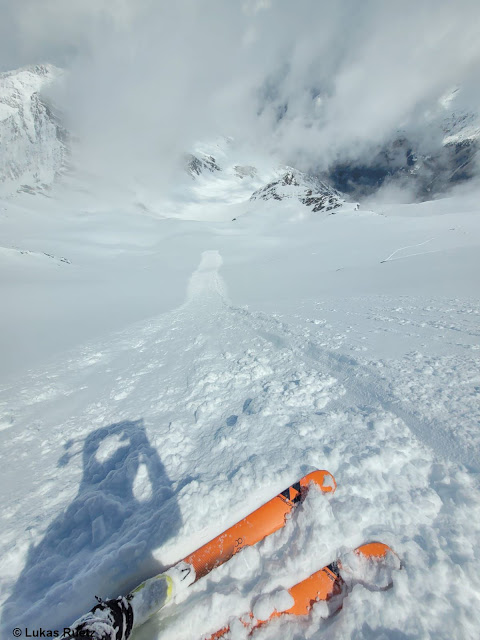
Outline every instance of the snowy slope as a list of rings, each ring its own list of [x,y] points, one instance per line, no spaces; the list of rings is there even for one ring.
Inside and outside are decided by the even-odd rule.
[[[20,189],[31,193],[48,189],[66,161],[66,133],[42,93],[51,83],[60,78],[62,71],[52,65],[36,65],[0,74],[0,195],[10,195]]]
[[[3,299],[11,300],[2,315],[2,350],[13,358],[0,387],[1,483],[0,567],[2,603],[2,639],[15,627],[60,629],[95,604],[94,596],[116,596],[190,552],[314,467],[331,470],[339,489],[330,499],[313,492],[283,531],[241,554],[190,589],[189,597],[137,630],[135,640],[197,639],[253,607],[261,594],[287,587],[366,540],[381,539],[395,549],[404,562],[391,590],[374,592],[357,585],[336,617],[323,621],[321,605],[306,619],[280,619],[255,633],[254,638],[477,638],[480,625],[479,375],[478,366],[480,300],[478,294],[480,227],[477,193],[419,205],[385,206],[375,211],[344,209],[342,215],[312,216],[296,199],[250,201],[235,222],[239,195],[227,191],[234,178],[224,170],[211,182],[195,180],[197,199],[176,202],[178,219],[159,218],[132,208],[86,210],[75,195],[29,209],[28,196],[2,203],[0,222],[6,247],[17,246],[18,252],[0,254],[10,276],[0,282]]]

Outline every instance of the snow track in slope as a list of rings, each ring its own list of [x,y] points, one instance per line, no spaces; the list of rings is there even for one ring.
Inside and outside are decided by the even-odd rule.
[[[223,262],[221,255],[217,250],[211,250],[203,252],[200,264],[196,271],[191,276],[187,291],[186,305],[191,304],[202,298],[207,298],[211,303],[211,297],[215,294],[221,298],[226,296],[226,286],[218,271]]]
[[[347,405],[380,408],[400,418],[409,428],[416,437],[434,451],[439,458],[465,465],[476,473],[480,472],[480,435],[474,432],[474,425],[479,421],[478,407],[475,402],[470,406],[471,416],[464,416],[462,429],[455,429],[451,421],[457,419],[450,410],[452,419],[448,420],[448,410],[444,400],[443,413],[437,412],[439,420],[431,416],[422,414],[408,395],[399,393],[399,379],[405,378],[410,380],[409,392],[421,396],[422,384],[411,378],[411,371],[415,368],[418,377],[418,364],[424,360],[422,354],[414,354],[406,360],[410,366],[396,365],[395,376],[392,381],[381,376],[379,371],[350,356],[319,346],[304,336],[299,336],[283,322],[258,313],[252,318],[251,325],[259,334],[276,345],[283,344],[295,345],[304,358],[311,359],[317,369],[328,370],[345,389],[345,395],[339,403],[343,408]],[[465,369],[465,362],[456,365],[447,369],[441,383],[446,386],[445,393],[451,405],[456,386],[463,383],[459,376]],[[468,382],[480,382],[475,366],[467,378]],[[433,367],[438,370],[434,373],[440,377],[442,370],[437,362],[433,362]],[[473,386],[473,394],[480,394],[478,386]],[[445,357],[442,362],[447,363],[449,359]],[[388,376],[388,369],[382,364],[386,371]]]

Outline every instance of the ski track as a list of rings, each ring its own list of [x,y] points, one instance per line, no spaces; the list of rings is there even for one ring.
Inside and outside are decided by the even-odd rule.
[[[409,390],[416,400],[425,393],[419,392],[417,383],[409,384],[404,379],[400,388],[397,377],[393,383],[382,377],[370,366],[363,365],[355,358],[320,348],[312,342],[305,343],[302,339],[297,347],[300,351],[304,342],[303,352],[317,363],[317,368],[328,371],[348,390],[347,397],[352,406],[379,407],[401,419],[418,439],[422,441],[434,451],[440,459],[446,459],[464,465],[479,473],[480,453],[478,438],[474,428],[479,423],[480,415],[477,404],[480,397],[480,386],[474,386],[472,390],[473,401],[471,408],[474,415],[470,414],[471,425],[461,442],[462,434],[456,433],[451,424],[443,426],[438,420],[422,418],[422,412],[415,410],[413,399],[402,397],[401,391]],[[431,362],[420,354],[412,354],[416,373],[441,376],[442,365],[449,364],[447,358]],[[290,343],[295,343],[295,334],[287,327],[277,321],[277,333],[283,333],[290,338]],[[471,383],[480,383],[480,376],[475,367],[472,367],[472,374],[467,381]],[[280,343],[282,339],[278,336],[263,331],[264,336],[276,343]],[[446,398],[451,405],[452,380],[449,380]],[[455,372],[455,366],[449,365],[449,377]],[[441,395],[442,391],[435,387],[436,396]],[[398,374],[405,375],[405,370],[399,369]],[[471,437],[476,437],[477,441],[472,444]],[[457,378],[456,383],[463,384]],[[434,403],[438,405],[438,396]],[[445,401],[442,409],[446,410]]]
[[[93,595],[115,596],[186,555],[316,466],[333,472],[339,488],[331,498],[312,492],[284,529],[241,554],[190,589],[189,598],[152,619],[134,634],[135,640],[195,639],[224,625],[228,618],[251,610],[260,595],[288,587],[357,545],[374,538],[384,541],[398,552],[404,565],[389,592],[371,592],[356,586],[345,602],[341,615],[323,621],[320,603],[306,619],[279,619],[254,633],[255,639],[334,638],[476,638],[480,624],[480,527],[478,402],[480,381],[471,351],[478,336],[478,308],[451,307],[459,319],[458,327],[429,320],[428,331],[451,331],[466,337],[454,355],[432,356],[414,350],[401,358],[372,360],[352,328],[333,328],[317,309],[318,318],[295,322],[231,305],[220,272],[222,259],[218,251],[206,251],[191,278],[182,307],[116,334],[109,342],[91,344],[69,354],[68,358],[0,390],[0,439],[4,460],[15,460],[25,468],[23,492],[15,483],[15,470],[7,468],[2,492],[1,589],[3,595],[2,639],[16,626],[62,628],[94,604]],[[385,306],[370,313],[395,332],[423,330],[403,311],[387,311]],[[232,640],[244,637],[242,629],[233,629]],[[25,535],[17,538],[20,521]],[[451,414],[458,416],[452,429]]]

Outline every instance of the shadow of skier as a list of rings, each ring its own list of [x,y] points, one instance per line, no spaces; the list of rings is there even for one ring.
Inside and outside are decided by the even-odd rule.
[[[87,436],[83,448],[83,476],[77,495],[67,509],[50,524],[42,541],[29,549],[26,564],[4,608],[2,619],[3,637],[11,637],[13,627],[36,629],[62,630],[95,604],[94,596],[111,597],[127,593],[141,581],[164,569],[151,554],[177,532],[181,524],[181,515],[169,480],[155,448],[151,446],[142,420],[120,422],[94,431]],[[67,465],[73,456],[67,452],[58,463],[58,467]]]

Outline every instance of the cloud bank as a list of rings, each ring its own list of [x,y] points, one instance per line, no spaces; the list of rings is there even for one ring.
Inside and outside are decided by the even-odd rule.
[[[442,108],[438,99],[454,86],[462,86],[461,106],[480,110],[480,41],[478,34],[480,11],[478,0],[432,0],[392,2],[381,0],[300,0],[296,2],[285,0],[177,0],[173,3],[148,0],[25,0],[0,4],[5,19],[0,28],[0,52],[3,63],[11,67],[27,63],[46,61],[70,67],[69,81],[61,99],[72,128],[83,142],[79,152],[94,172],[109,170],[118,176],[139,175],[154,181],[180,152],[190,148],[196,140],[219,134],[235,136],[273,155],[280,162],[322,169],[334,161],[358,158],[388,140],[398,128],[423,134],[425,150],[439,143],[425,133],[425,124]]]

